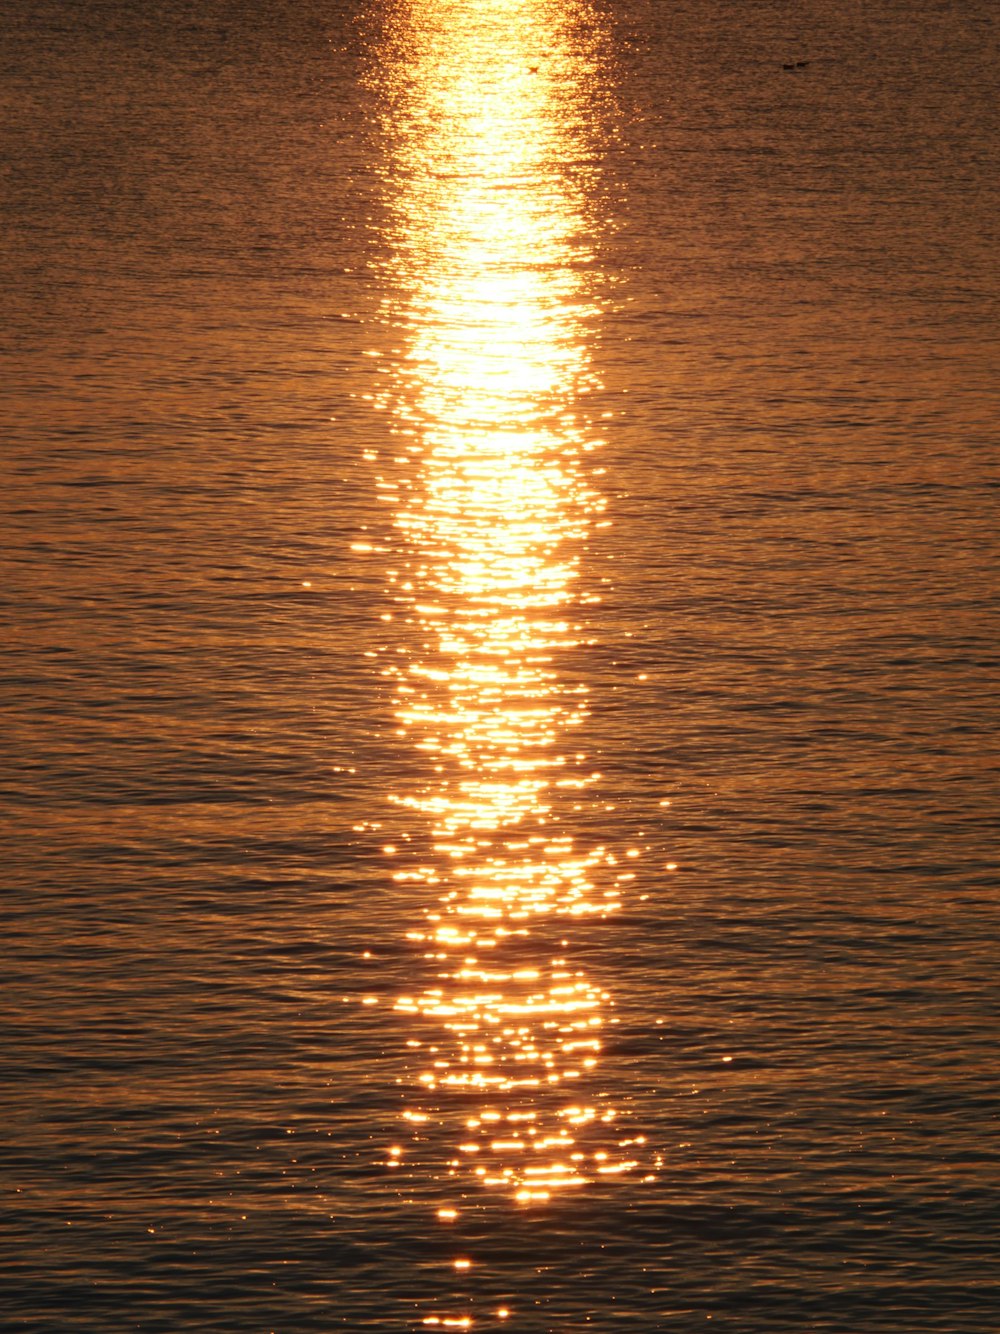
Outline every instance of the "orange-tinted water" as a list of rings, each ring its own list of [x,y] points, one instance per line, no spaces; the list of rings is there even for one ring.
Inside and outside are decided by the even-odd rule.
[[[0,1231],[4,1318],[19,1329],[280,1330],[697,1330],[988,1333],[995,1321],[996,623],[996,35],[989,7],[594,4],[487,0],[239,6],[13,3],[2,43],[6,694],[5,1195]]]

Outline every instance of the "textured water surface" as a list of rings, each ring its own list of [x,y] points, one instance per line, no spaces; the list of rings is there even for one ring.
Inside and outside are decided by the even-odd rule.
[[[459,0],[254,5],[13,2],[1,21],[5,665],[4,1121],[0,1259],[4,1327],[34,1331],[631,1330],[986,1334],[997,1327],[996,950],[997,38],[986,4],[758,5]]]

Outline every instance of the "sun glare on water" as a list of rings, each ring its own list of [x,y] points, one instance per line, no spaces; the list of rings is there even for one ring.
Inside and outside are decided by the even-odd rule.
[[[383,77],[392,163],[392,229],[386,318],[403,345],[387,369],[382,400],[395,448],[395,472],[382,480],[405,554],[388,579],[409,638],[392,668],[400,743],[424,755],[423,780],[394,796],[427,831],[427,856],[402,865],[395,878],[412,889],[415,922],[408,936],[427,968],[427,984],[396,1001],[415,1061],[407,1117],[416,1157],[432,1130],[443,1131],[442,1173],[479,1182],[527,1204],[638,1167],[615,1127],[616,1111],[596,1080],[611,998],[572,958],[586,925],[617,910],[621,880],[611,849],[569,832],[596,776],[583,751],[588,694],[574,662],[584,650],[584,604],[593,597],[580,577],[581,554],[605,503],[592,484],[596,435],[585,405],[594,380],[587,348],[596,316],[594,257],[588,245],[586,95],[588,57],[567,9],[519,0],[416,0],[405,9]]]

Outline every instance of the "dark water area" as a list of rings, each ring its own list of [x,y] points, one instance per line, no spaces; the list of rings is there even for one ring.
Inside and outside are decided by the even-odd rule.
[[[988,1334],[998,1328],[997,987],[998,110],[996,13],[981,0],[850,5],[464,0],[129,4],[11,0],[0,21],[4,697],[3,1094],[0,1327],[28,1331],[586,1330]]]

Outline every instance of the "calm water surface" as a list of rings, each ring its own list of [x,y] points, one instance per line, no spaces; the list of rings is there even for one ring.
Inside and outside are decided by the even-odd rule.
[[[611,1330],[989,1334],[998,1327],[997,1080],[997,29],[984,1],[809,5],[574,0],[331,0],[331,4],[13,0],[0,23],[5,665],[4,1134],[0,1262],[4,1328],[38,1331]]]

